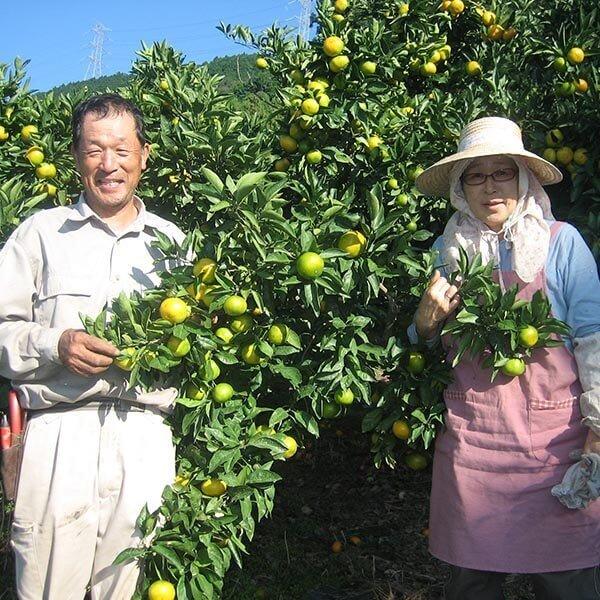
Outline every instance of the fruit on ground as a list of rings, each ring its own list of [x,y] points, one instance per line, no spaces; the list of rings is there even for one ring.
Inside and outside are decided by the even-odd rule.
[[[256,67],[260,69],[266,69],[268,68],[268,64],[267,60],[263,57],[258,57],[255,62]]]
[[[538,341],[539,337],[539,334],[537,330],[534,326],[528,325],[529,326],[522,327],[519,331],[519,341],[522,346],[528,348],[534,347]]]
[[[223,382],[218,384],[213,388],[212,393],[212,397],[214,401],[221,403],[226,402],[232,398],[234,393],[233,387],[228,383]]]
[[[114,358],[113,362],[116,366],[125,371],[131,371],[133,367],[133,358],[132,358],[135,353],[135,348],[127,347],[121,351],[121,356]]]
[[[261,361],[261,357],[258,353],[256,349],[256,345],[253,343],[246,345],[242,347],[241,352],[241,356],[243,361],[247,364],[252,365],[258,365]]]
[[[195,262],[193,269],[193,275],[200,278],[203,283],[209,284],[215,282],[215,273],[217,265],[216,261],[210,258],[204,257]]]
[[[200,487],[203,494],[212,497],[218,497],[222,495],[226,492],[227,488],[227,484],[223,481],[217,478],[211,478],[202,482]]]
[[[174,585],[168,581],[162,580],[158,580],[153,582],[150,586],[148,590],[148,600],[174,600],[176,595]]]
[[[287,448],[287,450],[283,453],[284,458],[288,459],[294,456],[297,451],[298,446],[296,440],[292,437],[286,435],[283,441]]]
[[[361,255],[367,243],[366,237],[359,231],[352,230],[343,234],[339,239],[338,244],[338,248],[346,253],[351,258],[355,258]]]
[[[349,537],[349,540],[353,545],[358,546],[362,544],[362,541],[360,537],[355,535]]]
[[[222,340],[225,344],[229,344],[233,338],[234,334],[229,328],[225,327],[219,327],[215,332],[215,336]]]
[[[502,372],[506,375],[511,377],[518,376],[522,375],[525,371],[526,366],[524,361],[520,358],[510,358],[505,364],[502,368]]]
[[[326,55],[330,57],[335,57],[341,54],[345,46],[343,40],[337,36],[329,36],[324,40],[323,45],[323,50]]]
[[[37,166],[36,171],[36,176],[40,179],[51,179],[57,176],[57,170],[54,164],[42,162],[41,164]]]
[[[585,53],[581,48],[577,47],[572,47],[567,54],[567,60],[573,65],[582,63],[585,58]]]
[[[392,428],[392,432],[394,436],[398,439],[403,440],[409,440],[411,433],[411,429],[409,424],[405,419],[400,419],[393,422]]]
[[[183,299],[174,297],[164,299],[160,305],[159,312],[161,317],[173,324],[178,324],[183,322],[190,316],[191,309]]]
[[[321,275],[324,269],[324,261],[318,253],[314,252],[304,252],[296,259],[296,269],[301,278],[309,280],[315,279]]]
[[[415,452],[408,454],[405,458],[405,463],[410,469],[415,470],[422,470],[426,468],[428,463],[427,457],[419,452]]]
[[[32,165],[37,166],[43,163],[45,157],[42,151],[39,147],[34,146],[29,148],[26,153],[26,157]]]
[[[300,107],[302,112],[306,115],[311,116],[316,115],[319,111],[320,107],[318,101],[313,98],[308,98],[303,100]]]
[[[353,403],[354,397],[354,392],[350,389],[339,389],[335,394],[334,398],[336,403],[340,405],[349,405]]]
[[[31,138],[33,134],[37,134],[38,130],[37,126],[33,125],[29,124],[31,125],[26,125],[22,127],[21,132],[21,137],[23,141],[29,141]]]
[[[182,357],[188,354],[191,349],[191,345],[188,338],[182,339],[175,336],[171,336],[167,342],[167,346],[174,356],[178,357]]]
[[[412,374],[418,374],[422,373],[425,368],[426,362],[425,356],[419,352],[413,351],[409,353],[409,357],[407,366],[407,370]]]
[[[253,320],[250,314],[242,314],[235,318],[230,321],[229,325],[232,331],[236,333],[243,333],[248,331],[252,328],[253,324]]]
[[[347,68],[350,62],[349,56],[344,55],[340,55],[333,58],[329,61],[329,67],[332,72],[337,73]]]
[[[244,314],[247,310],[247,304],[246,300],[242,297],[238,295],[232,295],[227,298],[224,303],[223,309],[226,314],[230,316],[238,316]]]
[[[343,545],[341,541],[337,540],[332,543],[331,548],[332,552],[336,554],[342,552],[343,550]]]
[[[268,341],[274,345],[279,345],[283,344],[286,340],[288,332],[288,329],[286,325],[278,323],[274,323],[268,330],[267,337]]]
[[[205,392],[192,383],[190,383],[186,389],[186,397],[195,400],[201,400],[205,396]]]

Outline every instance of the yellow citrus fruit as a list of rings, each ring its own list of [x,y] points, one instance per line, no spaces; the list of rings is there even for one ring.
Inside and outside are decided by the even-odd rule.
[[[9,136],[9,135],[5,128],[3,128],[5,127],[0,125],[0,142],[3,142],[7,140]]]
[[[189,317],[191,309],[183,299],[175,297],[170,297],[163,300],[160,306],[159,311],[161,317],[173,324],[181,323]]]
[[[575,83],[576,89],[578,92],[583,93],[587,92],[589,88],[589,84],[588,83],[585,79],[581,78],[578,78]]]
[[[323,45],[323,50],[326,55],[330,57],[334,57],[339,55],[344,49],[344,43],[342,39],[337,36],[329,36],[324,40]]]
[[[220,373],[220,368],[217,362],[213,359],[209,359],[205,366],[205,372],[203,378],[207,381],[211,381],[219,377]]]
[[[431,55],[429,61],[438,64],[443,58],[443,57],[442,53],[437,50],[435,50]]]
[[[574,151],[573,156],[573,160],[576,164],[581,166],[585,164],[588,160],[588,156],[587,151],[585,148],[579,148]]]
[[[513,377],[522,375],[525,371],[525,363],[522,359],[518,358],[511,358],[505,364],[502,368],[502,371],[505,375]]]
[[[274,323],[269,329],[267,335],[268,341],[274,345],[279,345],[283,344],[286,340],[288,332],[288,329],[286,325],[279,323]]]
[[[466,63],[465,69],[468,75],[472,76],[476,76],[481,74],[482,73],[482,69],[480,64],[476,61],[470,61]]]
[[[332,543],[331,548],[332,552],[336,554],[341,553],[343,550],[343,545],[341,541],[337,540]]]
[[[308,98],[303,100],[300,107],[302,112],[307,115],[312,116],[318,113],[320,107],[318,101],[313,98]]]
[[[418,165],[417,166],[410,168],[407,173],[408,179],[412,182],[416,181],[417,178],[423,173],[424,169],[422,166]]]
[[[411,233],[415,233],[418,229],[418,224],[414,221],[410,221],[406,226],[407,231]]]
[[[318,253],[314,252],[304,252],[296,259],[296,268],[298,273],[302,278],[310,280],[314,279],[320,276],[324,269],[324,261]]]
[[[427,467],[428,461],[426,456],[418,452],[414,452],[409,454],[405,457],[405,463],[410,469],[415,470],[422,470]]]
[[[201,400],[205,396],[205,392],[192,383],[190,383],[186,389],[186,397],[192,399],[197,400]]]
[[[290,168],[291,164],[290,160],[286,158],[283,158],[276,161],[275,160],[274,166],[275,170],[279,172],[285,172]]]
[[[32,165],[36,166],[41,164],[44,160],[44,155],[41,149],[37,145],[29,148],[26,152],[26,157]]]
[[[229,328],[225,327],[219,327],[215,332],[215,336],[222,340],[225,344],[229,344],[233,338],[234,334]]]
[[[227,484],[223,481],[217,478],[211,478],[202,482],[200,487],[203,494],[212,497],[218,497],[222,495],[226,492],[227,488]]]
[[[407,205],[409,201],[409,197],[407,194],[403,193],[398,195],[395,200],[396,205],[400,206],[402,207]]]
[[[21,137],[23,141],[29,141],[31,138],[33,134],[37,134],[38,130],[37,126],[33,125],[26,125],[22,127],[21,132]]]
[[[334,4],[334,8],[336,12],[341,13],[345,12],[348,8],[349,4],[348,0],[335,0]]]
[[[372,151],[379,147],[382,143],[382,139],[377,135],[372,135],[367,138],[367,142],[368,150]]]
[[[283,454],[284,458],[288,459],[295,455],[297,451],[298,446],[296,441],[293,437],[286,435],[283,441],[285,445],[289,448]]]
[[[460,14],[464,11],[465,7],[464,2],[461,0],[452,0],[448,8],[449,11],[452,15],[456,16]]]
[[[561,164],[565,166],[569,164],[573,161],[574,154],[572,149],[568,146],[564,146],[559,148],[556,152],[557,161]]]
[[[228,383],[223,382],[218,384],[213,388],[212,393],[212,397],[214,401],[221,403],[229,401],[234,395],[234,390],[232,386]]]
[[[205,307],[209,308],[211,304],[214,299],[215,293],[217,286],[207,285],[201,282],[197,289],[197,298],[203,303]]]
[[[47,183],[45,187],[45,192],[51,197],[55,197],[57,194],[58,189],[55,185]]]
[[[314,149],[309,151],[304,155],[308,164],[318,164],[322,159],[322,154],[320,150]]]
[[[327,89],[329,85],[328,81],[322,78],[317,78],[312,80],[307,84],[307,88],[310,90],[319,92],[320,91],[322,92]]]
[[[268,64],[267,60],[263,57],[258,57],[255,62],[256,67],[260,69],[267,69],[269,65]]]
[[[386,184],[386,188],[389,190],[395,190],[399,188],[399,183],[397,179],[395,178],[391,178],[387,180]]]
[[[193,266],[193,275],[200,278],[203,283],[209,284],[215,282],[215,272],[217,267],[217,263],[211,258],[204,257],[199,259]]]
[[[294,153],[297,149],[297,141],[288,134],[280,136],[279,141],[281,147],[285,152]]]
[[[567,60],[573,65],[582,63],[585,58],[585,53],[581,48],[577,47],[572,47],[567,54]]]
[[[168,90],[170,86],[168,81],[166,79],[162,79],[159,84],[159,86],[162,91],[166,91]]]
[[[116,357],[113,362],[116,366],[125,371],[131,371],[133,367],[133,360],[132,358],[136,351],[135,348],[129,347],[122,349],[120,354],[125,356]]]
[[[276,433],[275,429],[267,425],[261,425],[257,427],[256,432],[259,435],[265,435],[269,436],[277,434]]]
[[[361,255],[367,243],[367,238],[359,231],[352,230],[345,233],[339,238],[338,244],[338,248],[346,253],[350,258],[355,258]]]
[[[336,56],[329,61],[329,67],[332,72],[337,73],[347,68],[350,62],[349,56],[344,55]]]
[[[241,356],[243,361],[247,364],[252,365],[258,365],[261,361],[261,357],[258,353],[256,349],[256,345],[253,343],[245,345],[241,349]]]
[[[555,70],[559,72],[565,72],[567,69],[567,63],[564,57],[558,56],[553,60],[552,65]]]
[[[293,82],[299,85],[303,85],[305,81],[304,75],[302,73],[299,69],[294,69],[290,74],[290,78],[291,78]]]
[[[243,314],[231,320],[229,324],[232,331],[236,333],[243,333],[248,331],[252,328],[253,324],[253,320],[250,314]]]
[[[553,129],[547,133],[545,140],[547,145],[552,148],[558,147],[563,140],[564,136],[560,129]]]
[[[481,15],[481,20],[484,26],[488,27],[495,23],[496,17],[496,15],[491,11],[484,10]]]
[[[537,330],[534,326],[529,325],[529,326],[522,327],[519,331],[519,341],[522,346],[529,348],[535,346],[539,338],[539,334]]]
[[[353,403],[354,399],[354,392],[350,389],[340,389],[336,391],[334,398],[335,402],[340,405],[349,405]]]
[[[511,27],[507,29],[502,33],[502,39],[505,41],[509,41],[515,38],[516,37],[517,32],[515,28]]]
[[[487,37],[493,41],[497,41],[501,40],[504,32],[504,28],[500,25],[496,24],[492,24],[487,30]]]
[[[437,67],[435,63],[431,62],[426,62],[421,66],[420,70],[421,74],[427,76],[431,76],[437,73]]]
[[[318,102],[320,107],[325,108],[329,107],[330,103],[330,98],[327,94],[323,93],[322,93],[318,95]]]
[[[450,45],[446,44],[439,49],[439,51],[441,55],[443,60],[447,60],[450,56],[452,49]]]
[[[376,63],[372,61],[365,61],[361,63],[360,67],[360,71],[367,76],[372,75],[376,72],[377,68],[377,63]]]
[[[41,164],[37,166],[36,171],[36,176],[40,179],[51,179],[57,176],[57,170],[54,164],[42,162]]]
[[[411,429],[409,424],[405,419],[401,419],[393,422],[392,428],[392,432],[395,437],[402,440],[409,440],[411,433]]]
[[[413,374],[418,374],[422,373],[425,368],[426,364],[426,360],[424,355],[419,352],[413,351],[409,353],[409,357],[407,367],[408,371]]]
[[[182,357],[188,354],[191,349],[191,345],[188,338],[182,339],[175,336],[171,336],[167,342],[167,346],[174,356],[178,357]]]
[[[544,159],[552,163],[556,163],[556,150],[553,148],[546,148],[543,153],[542,155]]]
[[[242,297],[238,295],[233,295],[228,297],[225,301],[223,305],[223,309],[226,314],[230,316],[238,316],[244,314],[247,310],[247,304],[246,300]]]
[[[349,540],[353,545],[358,546],[362,544],[362,541],[360,537],[356,535],[354,535],[349,537]]]
[[[403,17],[407,15],[408,15],[410,8],[409,4],[407,3],[401,3],[398,7],[398,14]]]
[[[173,584],[167,581],[163,580],[157,580],[151,584],[148,590],[148,600],[175,600],[175,588]]]

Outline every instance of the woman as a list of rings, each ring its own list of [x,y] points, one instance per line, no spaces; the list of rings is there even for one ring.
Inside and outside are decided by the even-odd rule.
[[[415,313],[414,326],[420,339],[431,342],[460,301],[459,290],[448,282],[445,276],[456,269],[459,246],[471,256],[479,252],[486,261],[494,261],[499,284],[505,289],[518,282],[520,298],[530,299],[539,288],[549,297],[554,315],[570,324],[572,334],[564,346],[536,351],[523,377],[510,378],[501,374],[490,384],[490,371],[465,357],[454,370],[454,381],[445,392],[446,426],[437,439],[434,459],[430,517],[430,552],[451,565],[451,578],[446,588],[446,600],[502,598],[501,584],[506,573],[531,573],[537,598],[573,600],[600,599],[600,502],[593,502],[584,510],[567,510],[550,492],[574,461],[568,456],[574,449],[600,453],[600,285],[592,255],[574,227],[554,220],[543,185],[559,182],[562,174],[552,164],[524,150],[519,127],[510,120],[495,117],[475,120],[462,131],[457,152],[433,165],[419,176],[415,185],[426,195],[448,195],[457,212],[450,219],[441,237],[435,242],[442,274],[436,271]]]

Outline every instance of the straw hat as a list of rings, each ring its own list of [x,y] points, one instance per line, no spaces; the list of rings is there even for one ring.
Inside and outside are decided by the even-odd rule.
[[[493,155],[505,155],[523,159],[542,185],[554,184],[562,180],[562,175],[559,169],[546,160],[524,149],[521,132],[517,124],[507,118],[493,117],[487,117],[475,120],[465,126],[460,135],[457,152],[435,163],[420,174],[415,183],[417,188],[424,194],[434,196],[448,196],[450,172],[458,161]]]

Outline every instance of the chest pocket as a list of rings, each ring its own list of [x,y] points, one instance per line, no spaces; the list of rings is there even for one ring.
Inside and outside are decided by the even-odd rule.
[[[82,325],[79,313],[94,315],[89,313],[93,308],[91,300],[93,289],[93,284],[91,279],[67,275],[49,274],[42,283],[37,299],[34,305],[35,321],[47,327],[57,327],[81,329]]]

